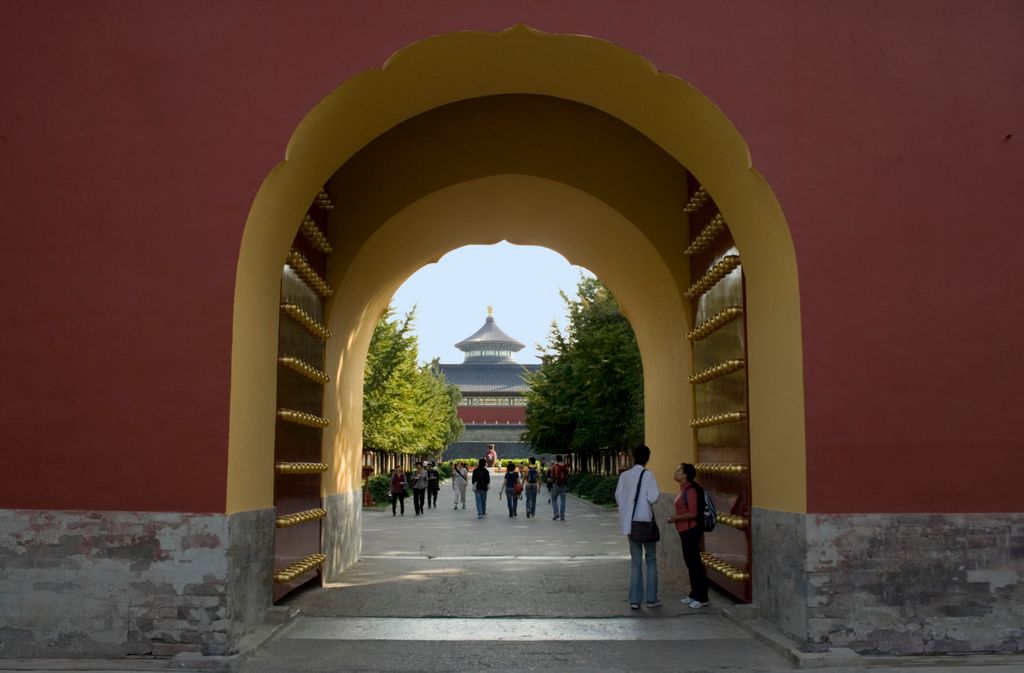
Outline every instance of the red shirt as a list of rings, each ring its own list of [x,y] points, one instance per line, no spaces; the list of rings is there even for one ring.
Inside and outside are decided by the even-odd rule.
[[[697,490],[688,484],[685,484],[681,489],[679,494],[674,502],[676,516],[693,513],[695,516],[698,512]],[[682,532],[694,528],[697,524],[696,516],[695,518],[675,522],[676,530]]]

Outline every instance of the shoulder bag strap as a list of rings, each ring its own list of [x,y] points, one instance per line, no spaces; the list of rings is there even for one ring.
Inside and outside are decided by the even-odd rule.
[[[643,475],[646,473],[646,469],[644,469],[639,477],[638,482],[636,493],[634,500],[633,512],[631,516],[635,516],[635,511],[638,501],[640,493],[640,489],[642,484]]]

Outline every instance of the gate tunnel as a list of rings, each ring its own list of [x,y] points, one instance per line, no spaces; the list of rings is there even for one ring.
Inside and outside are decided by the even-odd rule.
[[[331,333],[325,360],[333,384],[325,390],[324,415],[331,423],[323,436],[323,498],[333,524],[324,528],[325,578],[329,581],[358,557],[362,382],[366,353],[373,326],[397,287],[418,268],[463,245],[508,242],[547,247],[597,274],[615,294],[635,330],[645,369],[646,441],[654,450],[651,467],[666,484],[676,463],[694,458],[690,353],[686,335],[693,321],[683,294],[688,282],[686,199],[687,171],[713,196],[741,252],[746,282],[752,494],[755,507],[787,512],[806,512],[802,361],[796,261],[789,232],[775,196],[752,166],[744,141],[726,117],[707,98],[679,79],[659,72],[637,55],[592,37],[542,34],[518,25],[501,33],[457,33],[434,37],[399,51],[382,69],[363,73],[335,89],[302,120],[288,146],[285,160],[271,171],[257,194],[243,236],[235,289],[227,499],[227,513],[272,507],[277,337],[280,271],[306,208],[326,183],[334,204],[328,283],[335,289],[325,311]]]

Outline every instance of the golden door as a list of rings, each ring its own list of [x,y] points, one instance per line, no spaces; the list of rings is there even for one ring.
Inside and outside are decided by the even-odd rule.
[[[332,293],[325,280],[326,261],[331,249],[326,234],[328,211],[334,207],[325,192],[321,192],[308,211],[292,244],[281,278],[281,317],[279,324],[277,411],[275,438],[275,457],[274,504],[276,511],[274,579],[274,601],[315,577],[326,558],[321,552],[321,523],[326,515],[321,498],[321,475],[328,469],[321,456],[322,429],[329,423],[322,415],[323,387],[330,379],[324,371],[325,344],[330,335],[324,324],[324,302]]]
[[[751,486],[748,417],[744,278],[740,256],[727,225],[711,197],[691,179],[690,200],[683,209],[689,216],[690,244],[686,251],[691,261],[691,284],[686,293],[691,302],[694,327],[687,335],[692,345],[693,373],[689,380],[694,392],[693,427],[696,439],[698,480],[712,497],[718,512],[718,524],[712,532],[705,534],[702,556],[710,580],[724,591],[745,602],[751,601]]]

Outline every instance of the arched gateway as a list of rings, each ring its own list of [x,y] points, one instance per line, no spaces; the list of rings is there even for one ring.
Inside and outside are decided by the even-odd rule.
[[[401,50],[382,69],[365,73],[340,86],[311,111],[294,133],[284,161],[268,175],[250,211],[239,259],[235,298],[227,512],[269,510],[275,506],[275,427],[282,417],[278,398],[278,327],[282,312],[281,271],[289,254],[300,223],[320,192],[334,207],[320,218],[333,252],[319,263],[326,285],[319,335],[331,333],[320,353],[329,382],[323,389],[321,459],[327,469],[319,486],[328,523],[322,530],[323,574],[329,582],[359,556],[360,528],[361,402],[365,357],[373,326],[398,286],[417,269],[459,246],[500,242],[549,247],[596,273],[614,292],[636,332],[645,370],[646,438],[655,451],[652,467],[665,484],[677,462],[698,460],[694,429],[711,417],[694,394],[693,333],[722,311],[690,302],[706,271],[712,280],[731,271],[714,265],[730,256],[728,246],[708,264],[693,269],[686,249],[706,223],[691,222],[683,207],[710,194],[742,257],[748,408],[727,420],[748,422],[753,507],[780,512],[806,512],[806,494],[799,302],[795,259],[786,223],[770,189],[752,167],[742,139],[722,112],[690,85],[656,70],[639,56],[594,38],[541,34],[519,25],[502,33],[461,33],[438,36]]]

